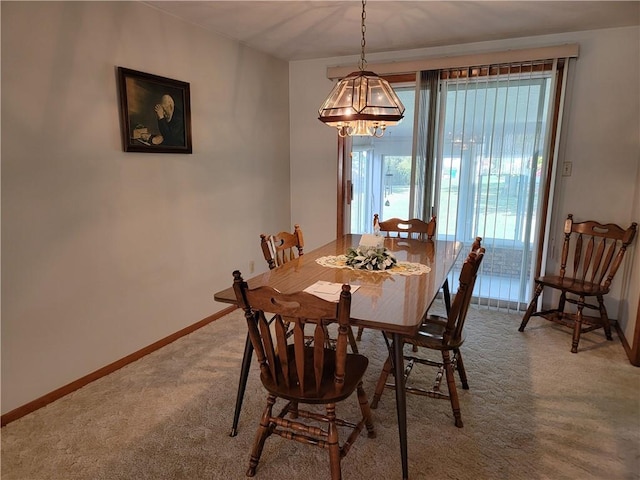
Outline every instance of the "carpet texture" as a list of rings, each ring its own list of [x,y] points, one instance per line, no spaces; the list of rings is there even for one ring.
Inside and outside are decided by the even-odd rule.
[[[459,390],[464,428],[454,427],[449,401],[408,395],[409,470],[411,479],[554,479],[640,479],[640,369],[630,365],[618,339],[606,341],[601,330],[582,336],[579,354],[570,354],[571,332],[541,319],[533,318],[524,334],[517,331],[522,315],[497,312],[471,306],[467,323],[467,341],[462,348],[471,390]],[[229,438],[246,326],[239,310],[1,429],[1,480],[39,480],[244,479],[249,453],[266,397],[259,381],[255,359],[251,371],[237,437]],[[401,476],[394,392],[387,389],[377,410],[372,411],[378,438],[370,439],[363,433],[342,463],[344,479],[397,479]],[[255,478],[310,480],[329,478],[327,451],[272,436],[267,442]],[[364,386],[370,399],[386,353],[381,333],[365,330],[359,349],[371,359]],[[355,396],[337,408],[343,418],[357,418],[358,408]],[[428,367],[416,366],[410,380],[431,383],[434,377]]]

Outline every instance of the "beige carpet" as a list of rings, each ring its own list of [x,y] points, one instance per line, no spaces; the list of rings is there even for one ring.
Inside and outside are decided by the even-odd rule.
[[[410,395],[408,399],[409,463],[411,479],[640,479],[640,369],[630,366],[618,339],[607,343],[601,331],[584,335],[578,355],[570,354],[570,333],[541,319],[533,319],[524,334],[517,331],[521,316],[472,307],[468,321],[468,338],[463,350],[471,389],[460,393],[464,429],[454,427],[449,402]],[[236,312],[50,405],[2,428],[1,480],[142,479],[243,479],[250,448],[265,398],[253,364],[237,438],[228,437],[246,326],[240,312]],[[401,475],[393,391],[387,390],[374,416],[378,437],[370,440],[363,434],[343,462],[344,479],[398,479]],[[324,451],[272,436],[267,442],[256,478],[314,480],[328,477],[328,460]],[[360,350],[372,359],[364,386],[371,395],[385,352],[380,333],[365,331]],[[346,416],[357,411],[355,398],[339,411]]]

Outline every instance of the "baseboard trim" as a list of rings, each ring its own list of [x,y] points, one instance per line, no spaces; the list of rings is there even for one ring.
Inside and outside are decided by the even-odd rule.
[[[191,333],[220,318],[234,311],[238,307],[230,306],[212,315],[135,352],[68,384],[40,397],[1,416],[1,426],[3,427],[9,423],[18,419],[43,407],[96,380],[116,371],[121,368],[165,346],[186,335]]]

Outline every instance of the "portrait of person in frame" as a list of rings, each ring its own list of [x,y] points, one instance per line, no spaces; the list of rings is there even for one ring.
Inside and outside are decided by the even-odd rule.
[[[118,74],[123,142],[125,152],[170,153],[192,153],[190,113],[190,92],[188,83],[121,67],[118,67]]]

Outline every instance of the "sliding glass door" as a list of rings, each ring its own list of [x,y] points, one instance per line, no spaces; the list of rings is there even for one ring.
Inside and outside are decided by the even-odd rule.
[[[541,178],[546,158],[551,102],[552,78],[549,73],[519,72],[472,78],[455,78],[442,81],[440,97],[442,112],[438,129],[439,141],[437,167],[440,172],[435,190],[439,236],[471,243],[476,235],[483,237],[483,244],[490,253],[486,259],[478,285],[478,296],[494,304],[521,307],[528,301],[536,224],[538,219]]]
[[[486,304],[522,308],[528,300],[532,267],[534,238],[538,231],[540,212],[544,210],[540,196],[548,167],[554,108],[555,64],[537,64],[438,71],[428,87],[409,85],[394,87],[408,110],[400,126],[389,129],[382,138],[353,137],[350,150],[352,190],[349,227],[353,233],[371,232],[373,213],[379,213],[382,219],[394,217],[404,218],[437,216],[437,237],[462,241],[466,248],[480,235],[488,252],[476,288],[476,295]],[[431,90],[437,94],[429,100]]]

